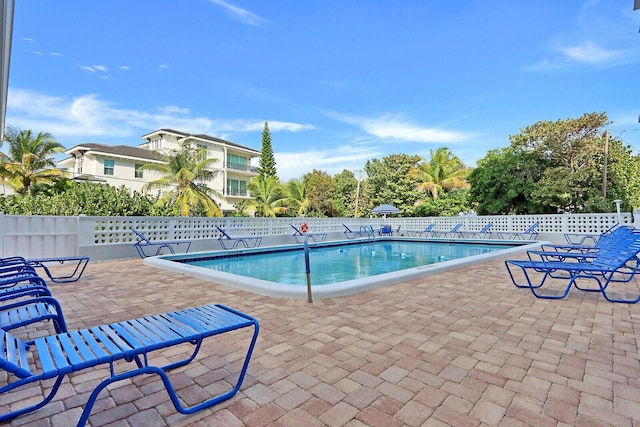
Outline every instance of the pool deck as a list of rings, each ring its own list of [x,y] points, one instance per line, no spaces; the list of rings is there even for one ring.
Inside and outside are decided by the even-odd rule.
[[[567,298],[555,301],[536,299],[529,290],[514,288],[500,259],[350,296],[313,302],[270,298],[146,266],[141,259],[90,263],[80,282],[51,285],[52,292],[61,302],[70,330],[199,305],[221,303],[253,315],[260,320],[261,331],[245,382],[236,397],[215,407],[188,416],[176,413],[158,377],[142,377],[112,385],[100,395],[88,423],[93,426],[366,426],[640,426],[640,305],[612,304],[597,294],[571,290]],[[217,382],[237,374],[246,347],[242,331],[238,336],[226,334],[206,340],[197,360],[173,372],[179,395],[192,405],[216,390]],[[56,398],[41,410],[11,421],[10,426],[63,426],[75,424],[88,395],[106,371],[103,367],[72,374],[64,383]],[[2,413],[12,401],[30,398],[41,391],[38,385],[0,400]],[[23,331],[31,336],[47,334],[48,326]],[[171,358],[171,349],[162,354]]]

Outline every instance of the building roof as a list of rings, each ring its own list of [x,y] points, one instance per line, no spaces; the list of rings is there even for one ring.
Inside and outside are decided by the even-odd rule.
[[[134,147],[123,145],[118,145],[114,146],[96,143],[83,143],[66,150],[66,153],[70,155],[75,152],[82,151],[86,152],[91,151],[116,156],[137,158],[147,160],[154,160],[158,161],[163,160],[161,156],[151,150]]]
[[[149,137],[156,134],[169,133],[179,136],[182,138],[197,138],[203,140],[238,148],[244,150],[251,152],[258,156],[262,153],[261,152],[252,148],[239,144],[218,138],[203,134],[191,134],[176,130],[168,128],[164,128],[159,130],[158,130],[142,136],[143,139],[149,139]]]

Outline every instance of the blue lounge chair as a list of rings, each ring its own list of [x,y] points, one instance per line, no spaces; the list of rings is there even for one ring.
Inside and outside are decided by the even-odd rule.
[[[50,296],[32,296],[34,291],[32,288],[20,293],[14,293],[10,295],[12,301],[1,301],[9,295],[7,293],[0,299],[0,328],[5,331],[8,331],[38,322],[51,320],[57,333],[65,333],[67,329],[61,306],[57,300]]]
[[[620,238],[632,233],[635,229],[627,226],[617,226],[609,230],[593,239],[587,239],[588,236],[594,236],[592,235],[582,235],[585,237],[576,241],[592,243],[590,242],[595,242],[595,244],[557,244],[545,243],[541,246],[544,251],[556,251],[571,252],[588,253],[596,251],[601,247],[615,241]]]
[[[346,225],[344,223],[343,226],[345,229],[344,233],[347,238],[349,239],[353,239],[363,237],[365,237],[371,234],[369,230],[369,226],[361,226],[359,230],[358,231],[354,231]]]
[[[531,250],[527,251],[528,258],[533,261],[560,261],[591,262],[602,249],[609,249],[624,250],[626,246],[633,243],[638,232],[629,228],[625,228],[610,237],[603,237],[596,246],[561,245],[545,244],[541,245],[542,250]]]
[[[155,256],[162,254],[161,253],[162,249],[167,249],[172,254],[182,245],[186,246],[185,253],[189,250],[191,243],[189,240],[177,241],[152,241],[147,238],[139,231],[131,227],[131,231],[136,235],[139,240],[133,245],[141,258],[144,258],[152,255],[147,255],[144,250],[144,248],[156,248]]]
[[[479,230],[477,231],[467,231],[463,230],[461,231],[457,231],[455,234],[456,237],[465,238],[486,238],[490,237],[492,233],[490,230],[494,223],[488,223]]]
[[[595,292],[601,292],[607,301],[611,302],[636,303],[640,300],[640,295],[635,298],[622,298],[610,296],[611,284],[629,282],[638,271],[638,254],[640,250],[640,233],[633,233],[620,244],[613,244],[601,247],[597,252],[589,254],[573,254],[557,260],[544,259],[540,261],[524,260],[506,260],[505,264],[512,283],[518,288],[529,288],[536,297],[547,299],[560,299],[565,297],[572,286],[584,291]],[[578,281],[594,280],[597,284],[598,288],[583,288],[578,285]],[[560,289],[549,289],[555,284],[554,280],[562,282]],[[547,286],[545,293],[540,292],[544,286]]]
[[[69,256],[67,257],[54,257],[46,258],[26,259],[22,257],[16,257],[0,258],[0,267],[12,265],[28,265],[35,268],[42,268],[53,283],[63,283],[74,282],[80,279],[90,259],[88,256]],[[51,268],[51,263],[56,263],[62,265],[66,263],[74,265],[74,270],[70,273],[63,273],[63,275],[55,274],[54,273]]]
[[[440,238],[445,238],[449,236],[454,238],[456,234],[463,224],[459,223],[460,224],[456,224],[450,231],[431,229],[430,233],[433,237]]]
[[[432,230],[435,226],[435,223],[431,223],[423,230],[407,230],[407,236],[416,237],[427,237],[428,235]]]
[[[358,233],[351,230],[347,225],[343,224],[344,229],[345,227],[344,233],[346,238],[347,237],[349,239],[354,239],[357,237],[359,237]]]
[[[378,232],[380,236],[391,236],[393,235],[393,231],[391,225],[382,225],[379,231]]]
[[[499,232],[498,235],[500,239],[521,240],[535,240],[539,234],[536,230],[539,225],[539,222],[536,222],[524,231],[520,232]]]
[[[295,231],[293,235],[294,238],[297,243],[302,243],[310,241],[317,242],[321,242],[326,240],[327,234],[325,233],[312,233],[304,232],[299,229],[294,225],[290,224]]]
[[[225,230],[218,226],[215,226],[222,235],[218,240],[222,248],[226,250],[229,249],[237,249],[238,244],[242,244],[246,248],[259,247],[263,238],[259,236],[241,237],[231,237]]]
[[[6,266],[1,268],[0,283],[0,328],[7,331],[43,321],[52,321],[57,333],[66,332],[66,324],[60,304],[51,294],[44,280],[33,271],[16,269],[12,276]]]
[[[103,380],[93,391],[84,407],[78,425],[83,425],[87,422],[94,404],[101,391],[112,383],[145,374],[156,374],[160,376],[172,402],[177,411],[188,414],[213,406],[234,396],[243,382],[259,331],[258,321],[253,317],[221,305],[210,305],[202,307],[188,309],[65,333],[37,338],[28,344],[4,330],[0,330],[0,368],[8,373],[8,384],[0,387],[0,396],[27,384],[55,378],[55,382],[46,397],[40,402],[27,407],[16,409],[0,415],[0,423],[41,408],[53,399],[66,375],[101,365],[109,365],[110,376]],[[237,381],[231,390],[191,407],[183,407],[173,387],[167,371],[187,364],[195,358],[205,338],[240,329],[254,327],[254,332]],[[162,367],[151,365],[149,353],[188,342],[195,346],[191,357]],[[128,371],[121,372],[124,362],[135,362]],[[118,371],[113,367],[118,362]]]
[[[600,234],[576,233],[565,233],[564,235],[567,245],[580,246],[594,246],[598,244],[599,240],[603,237],[609,236],[613,233],[620,228],[624,228],[627,226],[616,224],[608,229],[604,232]]]

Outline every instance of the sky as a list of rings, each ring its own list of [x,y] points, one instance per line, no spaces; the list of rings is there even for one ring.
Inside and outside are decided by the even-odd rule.
[[[334,175],[346,169],[358,173],[368,161],[399,153],[429,158],[430,151],[445,146],[470,167],[492,150],[508,146],[510,136],[539,121],[581,117],[583,113],[604,112],[609,116],[611,133],[640,153],[640,10],[633,12],[633,0],[547,0],[525,1],[501,0],[173,0],[32,0],[16,1],[6,121],[10,127],[51,133],[66,149],[87,142],[136,146],[144,142],[141,135],[163,128],[213,136],[260,150],[264,123],[268,122],[280,180],[299,178],[315,169]]]

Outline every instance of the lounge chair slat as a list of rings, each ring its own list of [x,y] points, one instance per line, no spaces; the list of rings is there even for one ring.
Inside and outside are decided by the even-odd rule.
[[[104,341],[98,340],[95,333],[92,330],[86,329],[78,331],[71,333],[78,335],[78,341],[84,343],[91,352],[96,360],[96,364],[107,363],[110,359],[110,352],[107,351],[108,349]],[[87,356],[86,360],[89,360],[89,356]]]
[[[138,325],[150,336],[156,337],[156,341],[165,341],[174,340],[184,336],[184,333],[180,333],[176,332],[177,327],[166,322],[163,316],[150,316],[135,323]]]
[[[58,339],[66,357],[69,361],[69,363],[75,366],[79,366],[83,364],[85,360],[78,351],[76,343],[71,341],[69,334],[59,334]]]
[[[97,356],[91,349],[82,335],[80,335],[78,331],[72,331],[68,333],[70,342],[72,342],[75,348],[79,355],[85,363],[89,360],[94,360]]]

